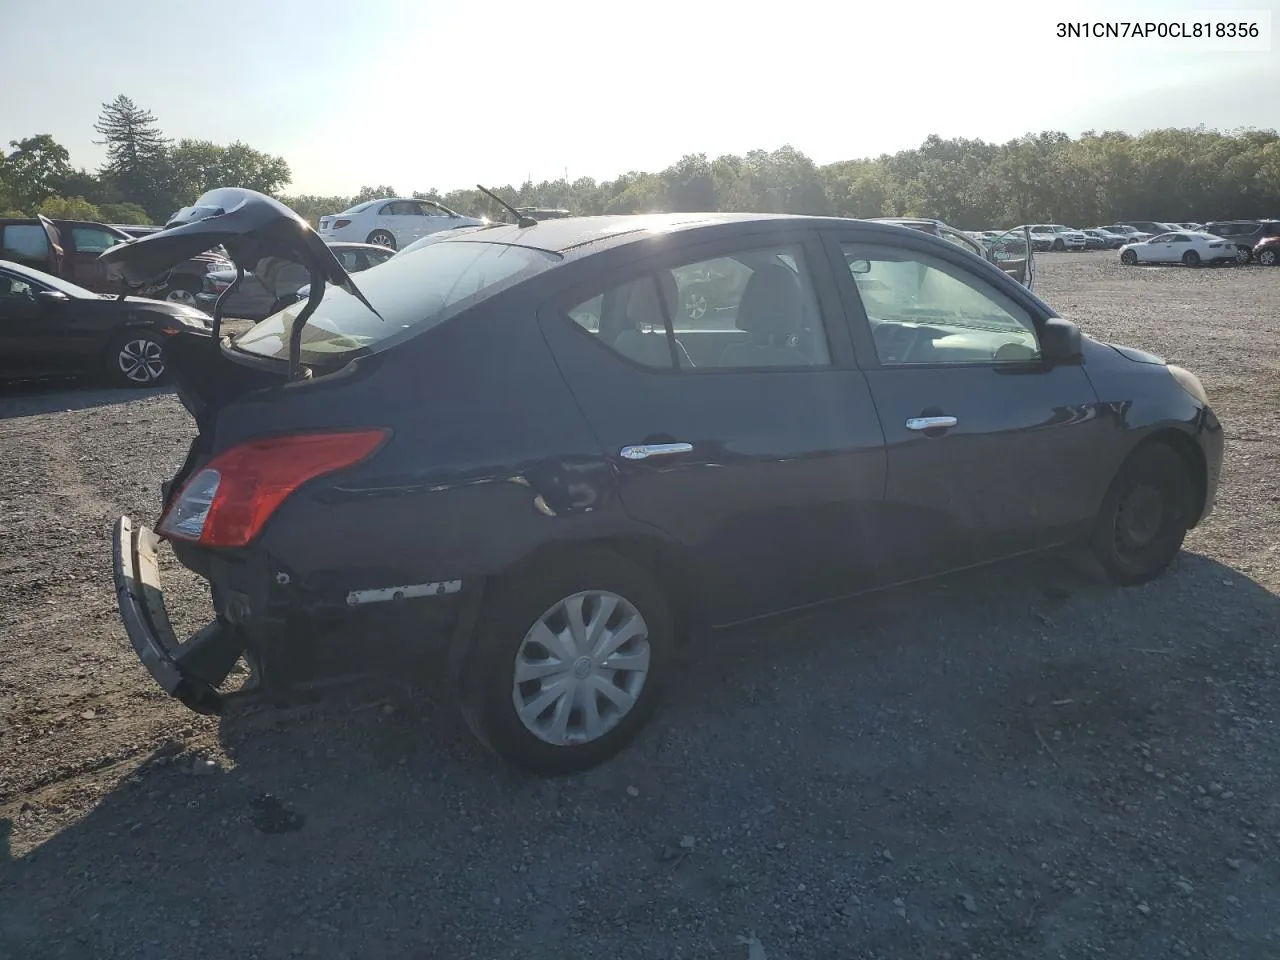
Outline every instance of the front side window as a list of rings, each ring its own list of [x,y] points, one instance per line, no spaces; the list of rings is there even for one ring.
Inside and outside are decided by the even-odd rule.
[[[12,274],[0,272],[0,298],[5,298],[34,301],[35,297],[35,288],[26,280]]]
[[[697,373],[710,370],[788,367],[822,367],[830,364],[827,339],[803,250],[793,244],[742,251],[658,269],[630,278],[567,309],[568,317],[614,352],[641,367]]]
[[[377,270],[360,274],[354,281],[378,312],[377,316],[355,297],[341,289],[328,285],[318,308],[307,321],[301,337],[301,360],[318,363],[345,355],[380,350],[436,326],[456,313],[556,264],[562,257],[548,251],[488,242],[443,241],[391,258]],[[288,358],[288,342],[293,325],[306,303],[297,301],[235,338],[234,346],[247,352],[279,359]]]
[[[51,253],[49,240],[43,226],[39,224],[17,224],[3,227],[2,250],[5,259],[12,259],[44,261]]]
[[[78,253],[99,254],[112,247],[124,241],[108,231],[92,227],[72,227],[72,239]]]
[[[1028,362],[1040,357],[1033,319],[1024,309],[983,278],[929,254],[846,242],[842,248],[868,320],[880,363],[886,365],[933,363],[981,363]]]

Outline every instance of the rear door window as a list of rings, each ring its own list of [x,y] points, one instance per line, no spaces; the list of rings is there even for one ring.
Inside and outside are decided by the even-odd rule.
[[[615,284],[567,309],[568,317],[614,353],[634,364],[657,370],[699,372],[729,369],[829,367],[829,343],[803,250],[797,243],[760,248],[655,269]]]
[[[3,235],[0,239],[0,245],[5,259],[42,262],[48,259],[51,253],[48,235],[40,224],[12,224],[3,227]]]

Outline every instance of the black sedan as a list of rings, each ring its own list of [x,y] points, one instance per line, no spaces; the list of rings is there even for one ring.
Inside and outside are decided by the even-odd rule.
[[[180,304],[143,298],[100,295],[61,278],[11,262],[0,260],[0,379],[25,379],[61,375],[99,374],[122,386],[151,386],[165,379],[167,350],[178,335],[195,333],[208,339],[209,318],[199,310]]]
[[[448,675],[477,737],[505,759],[544,774],[587,768],[614,754],[642,728],[679,644],[721,627],[987,562],[1063,547],[1083,547],[1110,582],[1137,585],[1164,572],[1213,503],[1222,460],[1223,432],[1195,375],[1143,351],[1095,341],[989,262],[921,231],[863,221],[767,215],[698,214],[553,219],[533,225],[497,224],[441,240],[353,280],[293,212],[260,194],[224,189],[205,196],[166,232],[105,253],[136,283],[204,240],[221,243],[249,269],[271,239],[311,270],[313,294],[232,340],[193,344],[174,360],[179,394],[200,427],[185,463],[167,486],[156,533],[124,516],[117,523],[114,560],[121,615],[140,658],[163,688],[196,710],[215,713],[236,700],[287,702],[323,683],[379,667]],[[749,273],[726,324],[707,329],[680,311],[674,273],[729,259]],[[156,556],[167,539],[181,563],[210,581],[215,618],[182,644],[165,617]],[[252,678],[233,694],[220,687],[242,655]]]

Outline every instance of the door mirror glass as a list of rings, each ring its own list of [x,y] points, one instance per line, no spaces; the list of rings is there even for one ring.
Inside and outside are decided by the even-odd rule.
[[[848,261],[850,272],[856,275],[862,275],[869,274],[871,270],[871,265],[869,261],[865,259],[854,259]]]

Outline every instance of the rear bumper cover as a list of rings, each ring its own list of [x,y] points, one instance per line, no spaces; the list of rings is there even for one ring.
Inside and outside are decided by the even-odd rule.
[[[244,645],[235,643],[233,626],[218,619],[183,643],[179,643],[169,619],[160,582],[157,557],[158,537],[146,526],[133,523],[129,517],[123,516],[116,521],[113,538],[113,568],[118,608],[130,641],[138,657],[162,689],[195,711],[204,714],[220,714],[225,698],[207,677],[230,669]]]

